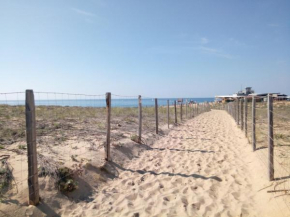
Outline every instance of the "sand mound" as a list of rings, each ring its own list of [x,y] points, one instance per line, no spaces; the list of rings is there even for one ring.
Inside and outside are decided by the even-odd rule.
[[[112,162],[104,165],[101,170],[92,166],[88,170],[95,171],[104,179],[104,184],[100,185],[98,189],[91,191],[90,200],[74,201],[63,199],[59,201],[55,198],[46,199],[46,204],[54,215],[69,216],[168,216],[212,216],[216,217],[223,216],[284,216],[286,210],[282,209],[280,213],[275,208],[275,202],[269,200],[271,196],[260,189],[269,184],[266,177],[266,171],[262,169],[260,164],[243,134],[237,127],[229,115],[224,111],[211,111],[186,122],[178,127],[173,128],[170,133],[150,146],[143,144],[144,151],[137,157],[132,158],[129,162],[123,165],[119,163]],[[38,208],[28,207],[31,216],[41,216],[43,212]],[[93,188],[92,181],[89,185]]]

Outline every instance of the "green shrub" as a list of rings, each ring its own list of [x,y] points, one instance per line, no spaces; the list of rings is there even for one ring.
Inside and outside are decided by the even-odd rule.
[[[57,175],[58,179],[57,183],[58,187],[61,192],[71,192],[78,188],[76,180],[75,182],[74,179],[74,171],[70,169],[67,167],[62,167],[57,169]]]
[[[22,150],[26,150],[27,149],[26,145],[18,145],[18,148]]]
[[[134,134],[134,135],[131,136],[131,140],[137,143],[141,143],[141,141],[139,137],[140,136],[138,136]]]

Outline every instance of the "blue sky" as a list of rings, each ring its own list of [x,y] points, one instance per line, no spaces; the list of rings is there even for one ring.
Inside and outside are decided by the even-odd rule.
[[[173,0],[94,0],[78,1],[74,0],[24,1],[0,0],[0,65],[1,81],[0,92],[21,91],[29,88],[39,91],[49,91],[94,94],[102,94],[109,91],[122,95],[141,95],[153,97],[210,97],[220,94],[229,94],[237,91],[242,87],[251,86],[258,92],[282,92],[290,95],[290,0],[218,0],[185,0],[181,1]]]

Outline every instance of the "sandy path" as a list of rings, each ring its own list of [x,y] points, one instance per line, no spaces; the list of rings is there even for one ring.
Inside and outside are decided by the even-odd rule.
[[[108,182],[97,194],[92,202],[85,204],[66,207],[63,214],[91,216],[213,216],[256,216],[256,210],[251,178],[245,158],[250,152],[249,145],[241,132],[226,112],[222,111],[212,111],[201,115],[172,130],[169,135],[162,138],[150,149],[142,153],[140,157],[132,160],[125,168],[113,163],[113,166],[119,171],[119,177]]]

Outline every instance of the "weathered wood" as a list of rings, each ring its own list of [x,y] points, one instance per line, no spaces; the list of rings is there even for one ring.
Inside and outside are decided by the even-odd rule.
[[[176,100],[174,101],[174,105],[175,119],[175,124],[177,124],[177,111],[176,104]]]
[[[290,191],[290,190],[283,189],[280,189],[276,190],[268,190],[267,193],[272,193],[281,192],[285,192],[285,194]]]
[[[186,120],[187,118],[187,105],[188,107],[187,100],[185,105],[186,113]]]
[[[240,122],[240,101],[237,97],[237,123],[239,126]]]
[[[257,150],[256,149],[256,125],[255,127],[256,121],[256,101],[255,96],[252,96],[252,141],[253,151]]]
[[[169,119],[170,121],[169,112],[169,100],[167,100],[167,116],[168,128],[169,130]]]
[[[273,154],[274,148],[273,131],[273,99],[271,94],[268,94],[268,159],[269,175],[269,179],[270,181],[274,180],[274,159],[273,161],[274,156]]]
[[[234,106],[234,118],[237,124],[237,107],[238,109],[237,105],[237,101],[235,101]]]
[[[105,159],[106,161],[110,161],[111,160],[110,151],[110,133],[111,129],[110,125],[111,121],[111,94],[112,93],[108,92],[106,94],[106,113],[107,111],[106,118],[106,127],[107,133],[106,138],[105,155]]]
[[[37,158],[36,139],[36,125],[35,110],[35,106],[34,95],[33,90],[26,90],[25,110],[26,118],[26,138],[27,144],[28,166],[28,183],[29,205],[37,205],[39,202],[39,193],[38,172]]]
[[[244,130],[244,99],[241,99],[240,102],[240,116],[241,118],[240,117],[241,125],[241,130]]]
[[[156,134],[158,134],[158,101],[156,97],[155,100],[155,113],[156,127]]]
[[[139,110],[138,115],[139,125],[138,130],[139,142],[141,142],[142,138],[142,99],[140,94],[138,97],[138,112]]]
[[[234,102],[231,103],[232,109],[232,116],[234,120],[235,118],[235,106]]]
[[[182,105],[182,101],[180,104],[180,121],[182,121],[182,114],[183,116],[182,111],[183,113]]]
[[[248,120],[247,122],[248,118],[248,101],[247,97],[245,97],[244,102],[245,107],[244,110],[244,128],[246,139],[248,134],[247,131],[247,124]]]

